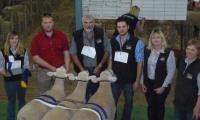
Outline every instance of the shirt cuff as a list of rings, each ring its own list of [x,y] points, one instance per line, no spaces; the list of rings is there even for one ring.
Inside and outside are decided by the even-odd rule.
[[[143,60],[138,60],[135,62],[139,63],[143,63]]]
[[[164,82],[162,86],[163,87],[168,87],[170,85],[168,83]]]

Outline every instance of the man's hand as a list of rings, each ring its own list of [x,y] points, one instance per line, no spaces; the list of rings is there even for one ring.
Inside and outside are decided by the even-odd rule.
[[[3,70],[5,69],[1,69],[0,72],[0,74],[4,76],[5,77],[9,77],[10,76],[8,72],[9,71]]]
[[[95,75],[99,75],[101,71],[101,67],[103,67],[99,65],[97,66],[96,66],[93,72]]]
[[[51,66],[50,70],[53,72],[55,72],[57,68],[53,66]]]
[[[34,62],[40,66],[41,66],[53,72],[55,72],[56,71],[56,67],[55,67],[48,63],[39,56],[38,55],[34,55],[36,56],[33,56],[32,60],[33,58],[33,62]]]

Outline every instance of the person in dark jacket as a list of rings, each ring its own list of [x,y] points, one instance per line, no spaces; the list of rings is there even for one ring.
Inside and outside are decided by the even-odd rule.
[[[95,19],[90,15],[86,15],[82,17],[83,28],[74,32],[73,37],[70,48],[70,52],[72,59],[74,63],[74,67],[77,73],[82,71],[87,70],[91,76],[91,74],[98,76],[102,70],[103,70],[107,67],[106,66],[108,59],[108,55],[110,52],[110,44],[106,34],[105,33],[103,29],[96,26],[95,25]],[[87,86],[86,95],[86,101],[88,101],[90,97],[91,96],[95,93],[98,88],[99,84],[97,83],[93,83],[90,81],[89,81]]]
[[[7,115],[7,120],[15,120],[16,118],[16,113],[15,115],[16,107],[16,98],[18,101],[18,110],[24,106],[25,104],[25,96],[27,84],[27,80],[30,73],[29,68],[29,62],[28,53],[26,49],[24,47],[21,40],[20,39],[18,34],[14,31],[9,33],[8,32],[7,38],[5,42],[4,47],[2,51],[2,53],[0,53],[0,59],[2,63],[0,67],[0,75],[1,73],[4,77],[4,84],[6,93],[8,98]]]
[[[138,39],[128,32],[129,26],[128,22],[126,21],[128,20],[123,17],[119,17],[121,18],[118,18],[116,24],[119,35],[115,36],[111,39],[111,52],[109,64],[108,68],[113,70],[117,77],[117,82],[111,84],[113,95],[116,105],[117,105],[120,94],[121,96],[122,91],[125,99],[125,101],[124,108],[122,116],[122,120],[131,120],[131,116],[133,105],[133,99],[134,93],[137,89],[139,86],[139,81],[141,76],[143,59],[144,45],[142,41],[143,40]]]
[[[129,26],[129,33],[134,35],[134,31],[137,30],[137,31],[142,33],[144,30],[145,18],[142,18],[140,21],[138,17],[139,17],[140,8],[137,6],[132,6],[129,11],[129,12],[124,14],[121,16],[119,17],[125,17],[123,18],[127,19]],[[116,29],[113,35],[116,36],[119,34],[117,30],[118,29]]]
[[[175,71],[176,66],[175,63],[175,59],[174,52],[170,49],[167,46],[167,44],[164,36],[162,31],[158,28],[154,28],[151,33],[149,40],[148,45],[145,49],[144,54],[144,59],[143,76],[141,80],[142,87],[147,101],[148,107],[148,120],[164,120],[165,102],[170,90],[170,85],[172,81]]]
[[[178,65],[178,69],[176,82],[175,91],[175,98],[174,102],[175,108],[175,114],[176,120],[198,120],[200,117],[200,71],[200,61],[199,57],[200,53],[200,41],[198,40],[196,40],[192,39],[194,40],[189,40],[185,51],[186,51],[186,56],[181,58],[179,63]]]

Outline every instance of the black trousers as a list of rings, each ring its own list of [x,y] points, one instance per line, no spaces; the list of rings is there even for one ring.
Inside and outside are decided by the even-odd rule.
[[[148,107],[147,109],[148,113],[148,120],[164,120],[165,106],[165,101],[169,93],[170,89],[170,87],[167,87],[162,94],[158,94],[155,92],[153,87],[149,86],[147,88],[147,93],[146,91],[145,96],[147,101]]]
[[[97,90],[99,86],[99,83],[93,83],[92,81],[88,81],[88,82],[86,90],[86,99],[85,97],[86,101],[87,102],[88,102],[91,96],[94,95]],[[93,70],[94,72],[95,67],[86,67],[86,71],[87,69],[89,73],[89,75],[93,75]]]

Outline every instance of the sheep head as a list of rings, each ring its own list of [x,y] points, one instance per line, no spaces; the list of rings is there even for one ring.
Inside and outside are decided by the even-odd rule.
[[[53,77],[60,78],[64,78],[62,79],[69,77],[67,76],[72,74],[68,74],[67,75],[66,70],[62,65],[61,67],[57,68],[55,72],[48,72],[47,75]]]
[[[81,72],[78,73],[78,76],[75,77],[75,76],[71,74],[69,75],[68,76],[70,80],[75,80],[82,81],[95,80],[96,78],[96,76],[92,75],[93,76],[89,76],[89,72],[87,71],[83,71]]]
[[[100,73],[100,77],[96,78],[98,79],[96,80],[100,82],[101,81],[106,81],[115,82],[117,79],[113,72],[111,71],[113,70],[106,70]]]

